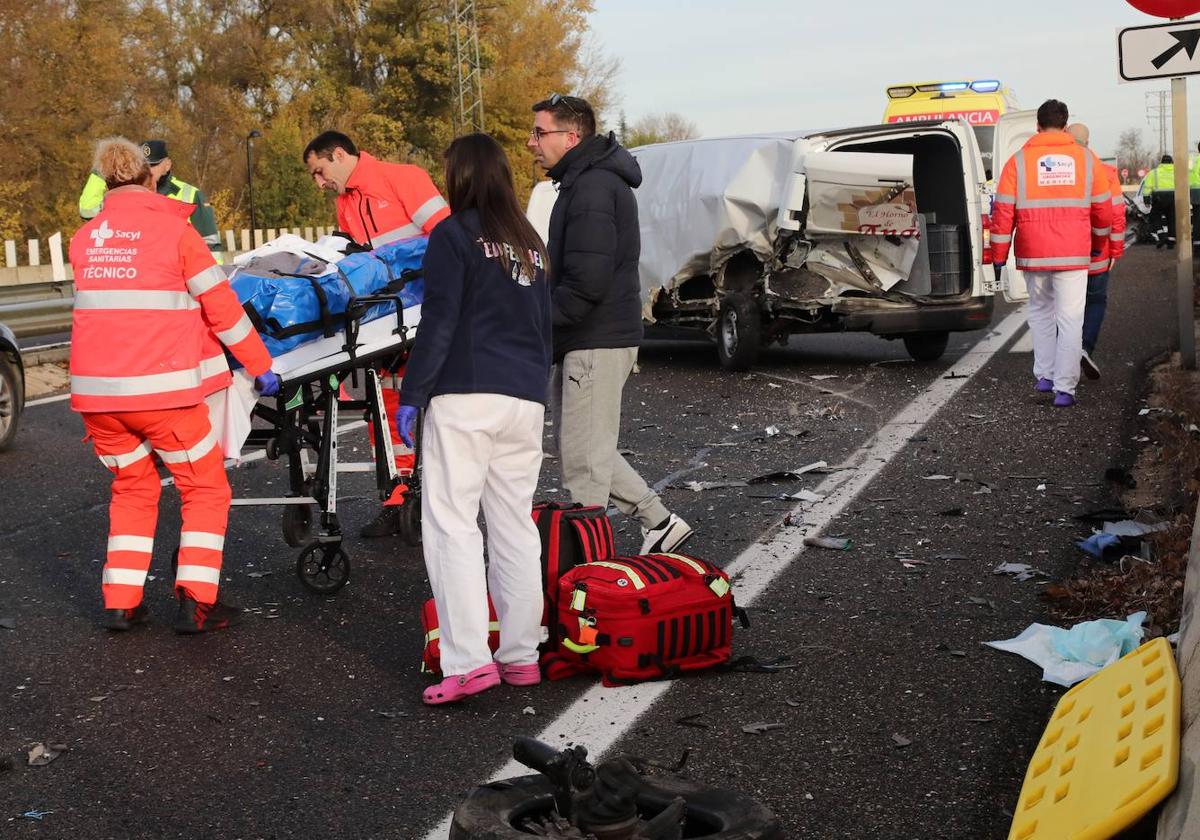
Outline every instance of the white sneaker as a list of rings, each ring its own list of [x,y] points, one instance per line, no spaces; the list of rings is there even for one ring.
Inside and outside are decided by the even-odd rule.
[[[693,535],[694,531],[685,521],[675,514],[671,514],[664,524],[652,529],[643,529],[644,540],[641,549],[641,554],[670,553],[674,551]]]
[[[1086,350],[1083,350],[1081,357],[1081,368],[1083,372],[1088,379],[1096,380],[1100,378],[1100,370],[1097,365]]]

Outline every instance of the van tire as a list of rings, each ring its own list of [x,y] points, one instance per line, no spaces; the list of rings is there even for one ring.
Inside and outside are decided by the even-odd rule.
[[[22,373],[16,362],[10,360],[4,350],[0,348],[0,409],[5,413],[0,419],[0,451],[8,449],[15,439],[24,402],[23,379]]]
[[[903,335],[903,341],[906,349],[912,359],[921,362],[931,362],[940,359],[944,354],[948,344],[949,331],[928,331]]]
[[[645,809],[662,810],[676,797],[683,798],[693,819],[712,829],[701,835],[708,840],[782,840],[783,834],[778,819],[764,806],[747,796],[730,791],[715,790],[686,779],[663,777],[640,780],[637,796],[640,806]],[[515,777],[475,788],[457,808],[452,819],[450,840],[520,840],[534,836],[514,827],[514,823],[526,817],[554,811],[554,787],[543,775]]]
[[[729,293],[723,298],[718,314],[716,333],[718,357],[723,367],[731,371],[744,371],[757,361],[761,348],[761,315],[753,297],[740,293]]]

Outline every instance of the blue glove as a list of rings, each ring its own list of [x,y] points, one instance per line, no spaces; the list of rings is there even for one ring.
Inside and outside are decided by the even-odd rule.
[[[281,379],[277,373],[269,371],[255,378],[254,383],[255,388],[261,396],[270,397],[278,395],[282,384]]]
[[[395,422],[398,434],[402,441],[410,447],[415,447],[413,434],[415,423],[419,409],[415,407],[401,404],[395,416]]]

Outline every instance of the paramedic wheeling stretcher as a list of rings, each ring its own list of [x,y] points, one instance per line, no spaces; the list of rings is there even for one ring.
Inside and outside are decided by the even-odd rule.
[[[153,193],[150,169],[139,148],[121,137],[99,142],[94,166],[109,188],[102,211],[75,234],[69,250],[76,288],[70,360],[72,408],[80,413],[99,460],[113,473],[110,525],[102,586],[108,629],[125,631],[148,618],[141,598],[151,559],[161,485],[154,456],[168,467],[182,496],[182,522],[175,587],[179,607],[174,629],[182,633],[198,633],[235,624],[240,612],[217,599],[231,492],[204,398],[232,381],[220,340],[255,378],[256,389],[266,397],[279,393],[279,379],[270,369],[272,360],[206,245],[186,219],[193,207]]]
[[[365,152],[360,152],[350,138],[338,132],[327,131],[314,138],[304,150],[303,159],[317,186],[337,194],[336,204],[338,228],[360,245],[372,249],[399,240],[427,234],[450,213],[449,207],[426,171],[418,166],[380,161]],[[379,371],[384,403],[384,416],[396,455],[396,466],[403,475],[411,475],[415,457],[399,437],[394,425],[394,416],[399,406],[399,385],[404,372],[402,368],[394,372],[384,369]],[[369,538],[392,535],[399,530],[399,507],[385,505],[379,515],[363,529],[362,536]],[[374,445],[376,430],[370,429]]]

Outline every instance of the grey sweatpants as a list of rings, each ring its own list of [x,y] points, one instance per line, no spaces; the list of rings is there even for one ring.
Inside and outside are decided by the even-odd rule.
[[[557,440],[563,484],[577,504],[608,506],[609,499],[621,511],[638,519],[646,529],[656,526],[671,515],[658,496],[618,452],[623,387],[636,362],[637,347],[569,351],[560,364],[554,367],[550,386],[555,436]]]

